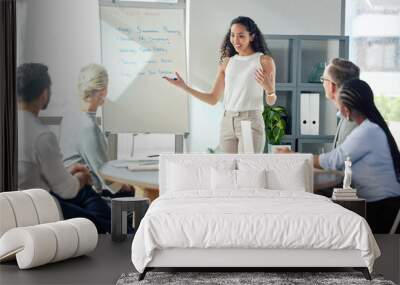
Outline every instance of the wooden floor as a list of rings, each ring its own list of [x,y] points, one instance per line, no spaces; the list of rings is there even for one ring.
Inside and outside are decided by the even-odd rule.
[[[96,250],[86,256],[83,256],[27,270],[19,270],[16,262],[11,262],[0,264],[0,285],[19,284],[115,284],[122,273],[131,272],[135,270],[130,259],[132,237],[123,242],[111,242],[111,235],[99,235],[99,240]]]
[[[11,262],[0,264],[0,285],[19,284],[115,284],[122,273],[135,271],[130,258],[132,237],[121,243],[111,242],[111,235],[100,235],[98,245],[95,251],[87,255],[28,270],[19,270],[16,262]],[[400,284],[400,235],[376,235],[375,237],[382,252],[382,256],[375,262],[374,273],[384,274],[385,279],[393,280],[396,284]]]

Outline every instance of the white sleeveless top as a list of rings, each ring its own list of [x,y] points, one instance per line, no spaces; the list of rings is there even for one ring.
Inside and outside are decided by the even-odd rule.
[[[258,52],[248,56],[241,56],[237,54],[230,58],[225,71],[224,107],[226,111],[241,111],[258,110],[262,111],[264,109],[263,98],[263,87],[256,81],[255,77],[256,69],[261,68],[261,64],[260,59],[263,54],[264,53]]]

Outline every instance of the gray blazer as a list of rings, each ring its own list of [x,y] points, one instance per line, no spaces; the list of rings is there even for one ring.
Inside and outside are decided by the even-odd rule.
[[[346,119],[342,117],[341,118],[337,127],[333,143],[333,149],[334,149],[344,142],[344,141],[347,137],[353,130],[357,125],[355,122],[349,121]]]

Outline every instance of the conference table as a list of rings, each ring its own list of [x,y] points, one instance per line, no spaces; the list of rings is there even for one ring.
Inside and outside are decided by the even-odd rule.
[[[117,160],[109,161],[102,166],[99,171],[101,176],[107,181],[130,185],[136,188],[139,187],[143,192],[142,196],[148,198],[152,201],[158,197],[159,193],[158,170],[132,171],[125,167],[119,167],[117,166],[129,161]]]
[[[100,174],[105,180],[129,185],[140,188],[143,192],[142,196],[148,198],[152,201],[159,196],[159,170],[132,171],[125,167],[119,166],[126,161],[115,160],[105,163],[100,170]],[[318,169],[314,169],[313,175],[314,179],[314,193],[322,192],[327,189],[335,187],[343,181],[343,173],[338,171],[327,171]]]

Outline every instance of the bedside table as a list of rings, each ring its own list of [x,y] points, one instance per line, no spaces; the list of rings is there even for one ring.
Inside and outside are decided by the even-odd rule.
[[[111,229],[111,235],[112,241],[122,241],[126,239],[128,230],[127,225],[128,221],[127,220],[128,213],[134,212],[134,231],[136,231],[150,204],[150,199],[146,198],[134,197],[123,197],[119,198],[115,198],[111,200],[111,216],[112,220]]]
[[[354,212],[361,216],[361,217],[366,218],[366,200],[364,199],[359,198],[357,199],[342,199],[338,200],[334,199],[331,199],[332,201],[333,202],[340,205],[345,208]]]

